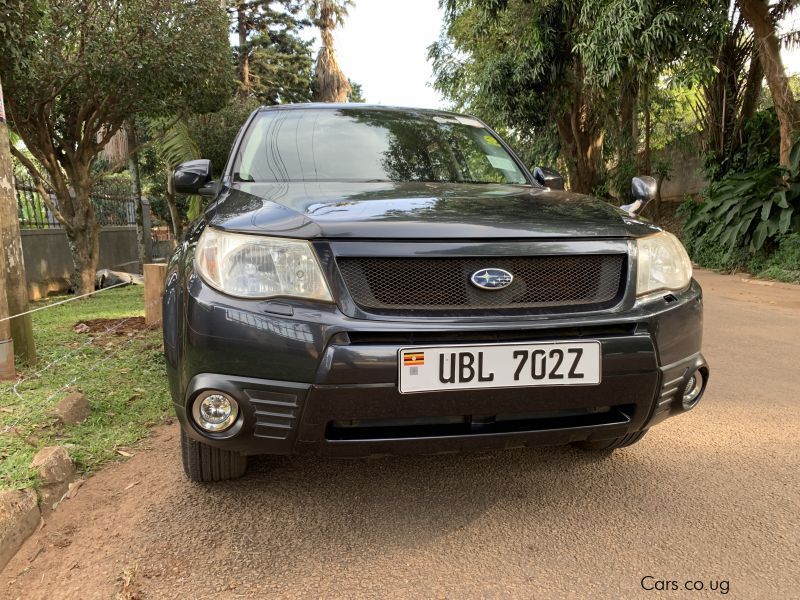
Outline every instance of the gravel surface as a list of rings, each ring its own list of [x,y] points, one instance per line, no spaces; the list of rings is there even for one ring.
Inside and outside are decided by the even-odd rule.
[[[800,462],[800,287],[743,282],[741,278],[699,272],[706,295],[706,355],[713,373],[708,393],[693,413],[663,422],[634,447],[603,457],[566,448],[352,461],[299,458],[261,459],[241,481],[205,486],[189,484],[180,471],[177,424],[159,428],[133,458],[91,477],[35,534],[0,575],[0,598],[161,598],[318,597],[452,597],[737,598],[800,598],[798,466]],[[659,591],[663,580],[677,582],[678,591]],[[684,591],[685,581],[696,581],[703,591]]]

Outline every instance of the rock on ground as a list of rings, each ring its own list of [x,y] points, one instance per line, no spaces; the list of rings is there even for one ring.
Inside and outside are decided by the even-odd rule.
[[[55,417],[64,425],[73,425],[84,421],[90,415],[90,407],[87,399],[81,392],[73,392],[66,396],[53,407],[49,414]]]
[[[35,530],[40,521],[40,514],[35,493],[31,490],[13,490],[0,492],[0,571],[7,564],[24,542]]]
[[[75,468],[66,449],[60,446],[43,447],[32,459],[31,467],[37,471],[40,486],[39,491],[42,502],[42,511],[46,513],[50,512],[68,489],[75,472]]]

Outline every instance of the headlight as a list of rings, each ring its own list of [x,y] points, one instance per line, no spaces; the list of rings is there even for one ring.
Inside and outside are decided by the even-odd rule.
[[[195,261],[197,271],[206,282],[220,291],[233,296],[252,298],[264,298],[282,296],[305,298],[331,302],[332,298],[315,254],[309,242],[259,236],[227,233],[207,227],[199,239],[196,250]]]
[[[688,286],[692,276],[692,265],[688,255],[681,242],[673,235],[667,232],[661,232],[637,240],[638,251],[637,268],[637,296],[660,290],[681,290]]]

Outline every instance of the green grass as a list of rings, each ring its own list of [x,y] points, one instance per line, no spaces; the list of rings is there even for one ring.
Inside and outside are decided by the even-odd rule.
[[[149,428],[164,421],[170,413],[170,401],[162,353],[160,330],[139,331],[129,335],[75,333],[73,329],[76,322],[101,318],[116,319],[144,315],[143,289],[140,285],[105,291],[87,299],[78,300],[32,314],[38,359],[37,365],[18,365],[18,373],[24,380],[13,393],[13,382],[0,382],[0,490],[36,486],[35,473],[28,467],[33,456],[42,447],[56,444],[65,445],[80,471],[90,473],[107,461],[122,458],[116,450],[129,447],[148,435]],[[83,423],[67,427],[60,426],[47,414],[49,409],[73,389],[83,392],[89,400],[92,415]],[[64,299],[60,297],[33,304],[33,308]]]

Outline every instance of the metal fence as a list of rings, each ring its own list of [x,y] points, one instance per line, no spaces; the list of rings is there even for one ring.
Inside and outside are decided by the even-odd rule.
[[[91,192],[90,199],[94,206],[98,222],[102,226],[132,226],[136,224],[135,213],[135,200],[126,184],[106,181],[102,181]],[[23,178],[16,178],[16,195],[20,227],[24,229],[56,229],[62,227],[31,180]],[[48,190],[48,194],[52,204],[58,206],[58,201],[54,194]]]

